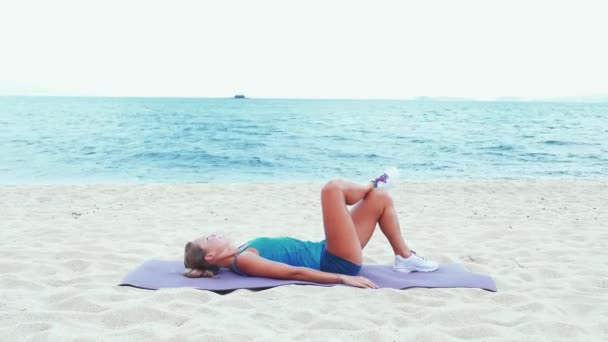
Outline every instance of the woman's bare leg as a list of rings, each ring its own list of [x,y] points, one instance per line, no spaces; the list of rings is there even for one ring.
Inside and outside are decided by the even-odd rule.
[[[329,252],[335,255],[360,265],[362,262],[362,247],[356,227],[352,217],[347,208],[347,205],[355,204],[366,196],[374,187],[371,182],[366,185],[363,185],[344,180],[331,180],[323,188],[321,192],[321,200],[326,243],[326,247]]]
[[[376,224],[380,225],[381,230],[389,242],[395,254],[406,258],[410,256],[411,252],[402,236],[400,227],[396,211],[389,193],[381,189],[372,189],[362,201],[352,208],[351,214],[359,239],[362,250],[365,247],[373,234],[375,230]]]
[[[374,189],[368,193],[364,200],[359,203],[352,209],[351,214],[363,250],[375,230],[376,222],[379,223],[381,229],[393,248],[395,255],[393,266],[393,270],[401,272],[410,272],[414,271],[427,272],[435,271],[439,266],[437,263],[420,257],[415,255],[408,247],[402,236],[396,212],[391,197],[386,191],[379,189]]]

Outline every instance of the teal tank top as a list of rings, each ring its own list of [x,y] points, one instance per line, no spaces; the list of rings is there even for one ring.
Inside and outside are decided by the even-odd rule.
[[[318,242],[304,241],[288,237],[279,237],[275,238],[261,237],[252,240],[242,246],[239,255],[248,248],[253,248],[257,250],[260,256],[266,259],[294,266],[301,266],[319,270],[320,268],[320,260],[322,251],[325,244],[325,240]],[[237,269],[236,264],[237,255],[234,260],[232,266],[233,271],[239,274],[244,274]]]

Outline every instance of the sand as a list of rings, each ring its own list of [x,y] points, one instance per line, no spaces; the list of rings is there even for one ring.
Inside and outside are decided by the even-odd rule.
[[[313,240],[322,238],[319,192],[321,184],[171,185],[0,186],[0,341],[142,340],[255,341],[279,340],[354,341],[446,341],[450,340],[525,341],[608,341],[608,180],[553,180],[549,181],[521,181],[404,183],[392,192],[407,242],[422,255],[440,262],[459,262],[473,271],[491,275],[497,281],[498,293],[475,289],[451,289],[367,290],[345,287],[286,286],[259,292],[241,290],[225,295],[190,289],[176,289],[153,291],[115,286],[127,272],[149,258],[181,259],[184,243],[195,236],[216,231],[230,232],[235,241],[245,241],[256,236],[289,236]],[[365,250],[366,263],[391,263],[393,254],[379,230]]]

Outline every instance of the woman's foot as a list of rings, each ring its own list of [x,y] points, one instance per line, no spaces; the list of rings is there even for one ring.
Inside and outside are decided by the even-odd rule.
[[[399,173],[396,167],[390,167],[385,170],[382,174],[375,178],[371,180],[375,188],[381,188],[387,190],[393,187],[396,183],[399,176]]]
[[[405,258],[398,255],[396,255],[394,260],[393,269],[395,271],[408,273],[413,271],[422,272],[431,272],[437,270],[439,266],[436,262],[431,261],[412,253],[409,257]]]

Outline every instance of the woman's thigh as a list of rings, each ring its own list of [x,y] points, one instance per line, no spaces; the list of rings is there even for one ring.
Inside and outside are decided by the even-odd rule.
[[[326,246],[327,251],[334,255],[360,265],[362,261],[361,244],[351,215],[346,206],[344,195],[338,187],[328,184],[323,189],[321,193],[321,200],[323,216],[323,223],[325,232]]]
[[[372,190],[364,199],[360,201],[351,208],[350,213],[359,241],[362,250],[367,244],[372,236],[383,209],[383,195],[382,190]]]

